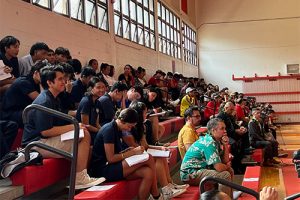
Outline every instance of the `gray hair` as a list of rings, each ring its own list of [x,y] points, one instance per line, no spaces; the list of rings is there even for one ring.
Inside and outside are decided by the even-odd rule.
[[[212,129],[216,128],[218,126],[219,122],[223,122],[223,120],[219,118],[212,118],[207,124],[207,128],[210,133],[211,133]]]

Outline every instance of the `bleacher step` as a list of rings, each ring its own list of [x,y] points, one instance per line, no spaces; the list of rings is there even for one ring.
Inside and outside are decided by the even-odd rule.
[[[23,186],[3,186],[5,187],[0,187],[0,199],[7,200],[16,199],[24,195],[24,193]]]

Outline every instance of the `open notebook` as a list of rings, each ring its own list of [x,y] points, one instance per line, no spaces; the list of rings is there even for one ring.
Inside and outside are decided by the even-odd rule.
[[[139,155],[134,155],[127,158],[125,160],[129,166],[131,166],[147,161],[149,159],[149,155],[145,150],[144,153]]]
[[[155,149],[148,148],[147,153],[151,154],[153,157],[170,157],[170,151],[166,151]]]
[[[61,135],[61,141],[64,141],[74,139],[74,134],[75,134],[74,130],[70,130],[72,131],[69,131]],[[79,132],[79,138],[83,138],[84,137],[84,133],[83,129],[80,129]]]

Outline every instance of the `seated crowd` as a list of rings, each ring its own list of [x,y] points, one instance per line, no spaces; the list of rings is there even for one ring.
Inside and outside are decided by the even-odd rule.
[[[276,139],[276,127],[273,123],[272,119],[274,112],[268,104],[259,104],[255,102],[255,98],[246,98],[240,93],[229,93],[227,88],[221,89],[217,86],[205,83],[204,79],[185,77],[181,74],[157,70],[148,82],[145,78],[146,70],[142,67],[134,68],[128,64],[124,66],[124,72],[120,74],[117,81],[114,77],[115,69],[113,65],[102,63],[99,68],[97,59],[91,59],[86,67],[82,67],[81,62],[77,59],[72,58],[68,49],[64,47],[57,47],[54,52],[47,44],[40,42],[33,44],[28,55],[18,59],[20,41],[12,36],[6,36],[0,42],[0,58],[5,66],[0,66],[11,77],[0,80],[1,108],[1,116],[0,123],[4,140],[0,142],[1,153],[0,158],[8,152],[15,138],[18,128],[24,129],[22,141],[22,148],[33,141],[39,141],[55,148],[71,152],[73,140],[61,141],[60,136],[64,133],[74,129],[72,125],[37,110],[29,112],[29,119],[28,123],[23,124],[22,113],[26,106],[32,104],[37,104],[72,115],[79,121],[84,134],[79,143],[76,180],[76,189],[86,188],[100,183],[105,180],[110,181],[141,178],[141,182],[138,194],[138,199],[147,199],[150,194],[153,199],[168,199],[184,193],[189,185],[198,185],[203,177],[212,176],[232,180],[234,173],[243,173],[242,160],[255,148],[265,148],[265,165],[279,164],[274,158],[282,155],[278,154],[278,143]],[[180,116],[184,117],[186,123],[178,135],[178,146],[182,162],[180,170],[180,176],[185,185],[178,185],[173,182],[169,170],[167,158],[156,158],[152,156],[146,161],[130,167],[124,160],[132,155],[141,154],[149,148],[168,150],[168,145],[160,142],[165,128],[159,124],[158,116],[151,114],[175,108],[180,102]],[[44,158],[52,158],[59,156],[37,148]],[[198,134],[195,129],[201,125],[207,127],[207,132]],[[221,187],[221,191],[232,197],[231,188]],[[161,194],[158,189],[157,182],[162,187]]]

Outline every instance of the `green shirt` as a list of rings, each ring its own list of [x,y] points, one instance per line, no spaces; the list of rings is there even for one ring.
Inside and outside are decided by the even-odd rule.
[[[186,153],[183,160],[181,165],[180,172],[181,180],[186,181],[190,179],[190,176],[192,179],[197,177],[197,173],[200,170],[206,169],[210,169],[214,164],[222,162],[220,157],[223,152],[221,150],[220,146],[220,142],[214,140],[210,134],[206,134],[205,136],[201,136],[196,142],[192,144]]]

